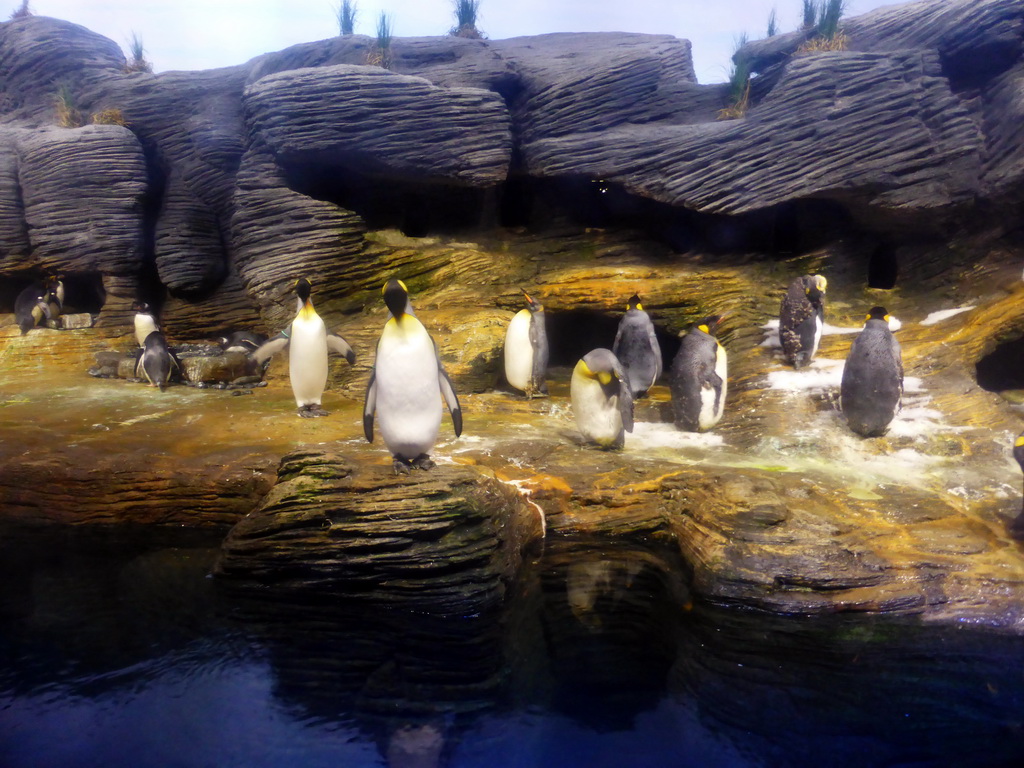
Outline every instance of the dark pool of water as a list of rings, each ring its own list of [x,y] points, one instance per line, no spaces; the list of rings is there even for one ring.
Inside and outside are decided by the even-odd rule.
[[[144,767],[381,766],[519,767],[990,766],[1024,766],[1024,641],[967,628],[945,629],[858,617],[777,620],[740,611],[686,606],[686,583],[662,555],[631,547],[591,547],[579,542],[553,542],[524,577],[504,615],[441,619],[396,609],[371,608],[338,596],[313,600],[238,592],[208,577],[217,542],[189,537],[150,543],[137,536],[32,535],[4,533],[0,551],[0,765],[5,768]]]

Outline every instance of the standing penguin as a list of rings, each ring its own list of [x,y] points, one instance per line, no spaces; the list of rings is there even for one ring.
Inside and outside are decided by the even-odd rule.
[[[599,348],[588,353],[576,364],[571,378],[570,393],[572,408],[578,428],[586,440],[606,449],[621,449],[624,445],[624,433],[633,431],[633,400],[625,372],[614,354],[609,349]]]
[[[55,323],[63,311],[63,307],[65,296],[65,289],[63,283],[58,277],[54,276],[49,279],[47,287],[48,297],[48,306],[50,310],[51,321]]]
[[[461,408],[452,384],[441,363],[435,343],[421,322],[412,314],[406,286],[402,281],[393,278],[383,287],[383,297],[391,315],[386,322],[377,345],[375,362],[367,389],[363,413],[364,433],[368,442],[373,442],[375,414],[379,421],[381,434],[388,449],[392,454],[395,473],[406,473],[412,467],[428,470],[435,465],[428,455],[438,438],[442,413],[442,397],[450,411],[456,437],[461,436],[462,426]]]
[[[329,413],[320,406],[328,374],[328,352],[332,351],[342,355],[351,365],[355,360],[355,355],[350,345],[340,336],[328,333],[324,321],[316,312],[311,301],[311,282],[301,277],[296,283],[295,290],[297,297],[297,314],[289,326],[274,337],[266,341],[251,353],[251,358],[261,365],[277,353],[289,347],[289,365],[290,381],[300,417],[308,418],[325,416]]]
[[[725,350],[716,337],[717,329],[723,316],[710,316],[700,321],[684,335],[669,374],[675,425],[681,430],[695,432],[704,432],[715,426],[722,416],[727,392],[727,356]]]
[[[791,282],[782,301],[780,310],[779,337],[785,360],[798,369],[808,365],[817,351],[822,333],[823,321],[823,306],[827,283],[826,279],[819,275],[805,275]]]
[[[854,341],[844,365],[841,383],[841,409],[851,429],[858,434],[867,437],[884,435],[899,409],[903,390],[903,369],[900,346],[889,328],[889,316],[884,308],[877,306],[870,310],[863,330]]]
[[[136,339],[140,347],[145,347],[145,342],[149,334],[159,330],[153,313],[148,303],[139,301],[133,305],[136,312],[134,319],[134,328]]]
[[[32,283],[20,292],[15,302],[15,318],[22,334],[26,334],[30,330],[40,324],[44,319],[49,320],[53,317],[50,308],[50,295],[49,284]]]
[[[164,334],[158,331],[152,331],[145,340],[144,349],[136,365],[136,376],[148,380],[151,386],[155,386],[163,391],[170,379],[172,370],[179,367],[177,362],[170,352]]]
[[[652,321],[643,309],[639,295],[635,294],[628,299],[626,313],[620,321],[613,345],[612,351],[625,371],[634,399],[645,396],[662,372],[662,354]]]
[[[525,393],[528,398],[547,395],[546,375],[549,356],[549,350],[545,324],[544,307],[523,291],[528,307],[521,310],[512,318],[507,329],[504,348],[504,364],[506,378],[510,385]]]

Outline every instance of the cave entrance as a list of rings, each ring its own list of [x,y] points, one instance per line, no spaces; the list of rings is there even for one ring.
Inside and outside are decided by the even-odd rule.
[[[60,275],[65,291],[64,314],[79,313],[99,313],[105,301],[106,294],[102,284],[102,276],[95,273],[74,273]],[[16,278],[0,281],[0,311],[14,313],[17,296],[32,283],[41,283],[45,277],[23,275]]]
[[[979,386],[988,391],[999,392],[1010,390],[1024,390],[1024,336],[999,345],[989,354],[979,360],[976,364],[976,377]]]
[[[590,310],[546,311],[546,327],[549,344],[549,368],[565,367],[572,369],[581,357],[596,348],[612,349],[622,313],[612,314]],[[668,371],[681,342],[676,335],[656,325],[655,329],[663,359],[663,371]]]
[[[869,288],[888,290],[895,289],[899,275],[899,267],[897,254],[891,246],[885,245],[878,245],[871,254],[868,265],[868,275],[867,280]]]

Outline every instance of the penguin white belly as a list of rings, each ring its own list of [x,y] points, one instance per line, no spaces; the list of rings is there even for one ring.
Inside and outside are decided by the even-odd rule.
[[[528,390],[532,377],[534,352],[530,337],[531,314],[526,308],[518,312],[510,322],[506,333],[504,349],[504,361],[506,378],[510,385],[524,392]]]
[[[814,320],[815,325],[814,334],[813,345],[806,359],[809,362],[817,353],[822,335],[823,327],[822,318],[816,314]]]
[[[289,373],[294,396],[298,407],[320,405],[328,374],[326,328],[322,319],[317,314],[307,318],[296,316],[291,325],[291,334],[289,344]]]
[[[574,371],[571,381],[570,394],[572,407],[578,428],[585,438],[604,447],[614,445],[623,431],[621,416],[618,407],[618,396],[607,398],[600,384],[595,380]]]
[[[716,353],[715,372],[721,380],[721,388],[717,390],[709,384],[703,384],[700,391],[701,407],[698,419],[698,427],[700,431],[705,431],[716,425],[723,415],[727,388],[727,356],[723,346],[718,343]]]
[[[376,401],[376,417],[383,440],[392,454],[411,460],[429,452],[437,441],[442,415],[442,407],[437,359],[432,340],[422,327],[420,333],[394,334],[378,347],[375,369]]]
[[[139,346],[144,347],[146,337],[151,333],[157,330],[155,322],[151,315],[143,314],[136,314],[134,321],[135,334]]]

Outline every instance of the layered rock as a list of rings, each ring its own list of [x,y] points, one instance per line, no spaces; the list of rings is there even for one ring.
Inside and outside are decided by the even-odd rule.
[[[257,509],[234,527],[225,542],[215,573],[264,585],[301,590],[340,590],[382,605],[428,611],[435,614],[471,615],[499,607],[506,589],[522,561],[524,547],[542,531],[537,513],[512,489],[468,467],[445,467],[395,478],[390,468],[358,469],[336,453],[305,449],[284,457],[278,472],[278,483]]]

